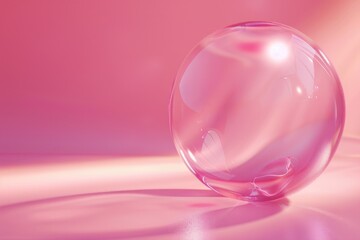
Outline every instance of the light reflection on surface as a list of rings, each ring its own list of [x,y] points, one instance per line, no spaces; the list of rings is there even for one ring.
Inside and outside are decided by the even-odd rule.
[[[297,85],[296,90],[298,94],[302,94],[302,89],[298,86]]]
[[[270,59],[276,62],[280,62],[286,60],[289,54],[289,47],[286,43],[279,41],[273,41],[267,48],[267,53]]]
[[[65,240],[86,239],[208,239],[238,239],[239,235],[244,239],[316,239],[324,240],[341,239],[359,239],[360,233],[357,226],[360,218],[359,204],[360,200],[360,158],[337,156],[321,177],[308,187],[286,199],[260,204],[254,204],[223,197],[203,187],[189,172],[178,157],[153,157],[105,160],[101,159],[89,163],[69,162],[58,163],[54,166],[44,164],[31,166],[4,167],[0,171],[1,177],[0,192],[7,192],[7,197],[2,199],[0,210],[0,239],[61,239]],[[350,146],[344,146],[350,142],[346,139],[341,143],[344,150],[358,149],[360,142],[352,139]]]

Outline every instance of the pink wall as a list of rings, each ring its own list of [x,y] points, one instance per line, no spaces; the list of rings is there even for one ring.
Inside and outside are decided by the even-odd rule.
[[[0,153],[107,154],[166,154],[175,153],[168,129],[167,107],[172,81],[183,58],[198,41],[211,32],[226,25],[249,20],[267,20],[280,22],[297,28],[315,40],[329,56],[338,71],[343,83],[347,102],[347,121],[345,135],[360,135],[360,111],[358,106],[360,101],[360,26],[360,1],[315,1],[311,0],[295,1],[282,0],[224,1],[135,1],[129,0],[111,1],[0,1]]]

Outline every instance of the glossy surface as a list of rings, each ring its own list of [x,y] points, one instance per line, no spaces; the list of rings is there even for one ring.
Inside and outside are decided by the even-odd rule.
[[[306,36],[287,26],[265,22],[250,22],[228,27],[205,38],[188,56],[180,70],[174,84],[170,106],[170,119],[172,132],[177,150],[191,171],[208,187],[223,195],[250,201],[261,201],[279,198],[306,185],[321,173],[326,167],[335,151],[344,126],[345,110],[343,93],[337,74],[324,54]]]
[[[177,156],[159,157],[154,156],[129,158],[125,157],[111,158],[107,157],[51,156],[32,157],[16,156],[1,156],[0,160],[19,158],[24,160],[24,164],[7,165],[0,168],[0,192],[3,193],[0,198],[0,240],[67,240],[160,239],[209,240],[226,239],[267,240],[279,239],[300,240],[360,240],[360,157],[352,154],[360,148],[360,139],[345,139],[340,146],[344,150],[341,155],[336,154],[328,169],[313,184],[285,199],[263,203],[248,203],[234,199],[225,198],[208,189],[193,177]],[[32,160],[33,164],[26,164],[27,160]]]

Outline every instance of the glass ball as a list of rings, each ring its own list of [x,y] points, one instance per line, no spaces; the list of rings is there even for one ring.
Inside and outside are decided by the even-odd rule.
[[[339,79],[332,65],[322,51],[308,38],[297,30],[281,24],[266,22],[248,22],[227,27],[208,36],[199,43],[186,58],[178,73],[173,86],[170,104],[170,124],[175,145],[179,154],[193,174],[208,187],[225,196],[250,201],[262,201],[280,198],[308,184],[323,172],[334,154],[342,134],[345,118],[345,108],[343,92]]]

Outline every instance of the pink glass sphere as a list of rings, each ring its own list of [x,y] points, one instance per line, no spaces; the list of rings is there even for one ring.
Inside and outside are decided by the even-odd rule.
[[[228,27],[216,32],[202,40],[186,59],[178,74],[173,86],[170,104],[170,124],[176,148],[188,167],[198,179],[210,188],[223,195],[249,201],[261,201],[279,198],[304,186],[321,174],[328,164],[336,149],[344,127],[345,111],[343,91],[336,72],[322,51],[308,38],[296,30],[284,25],[267,22],[249,22]]]

